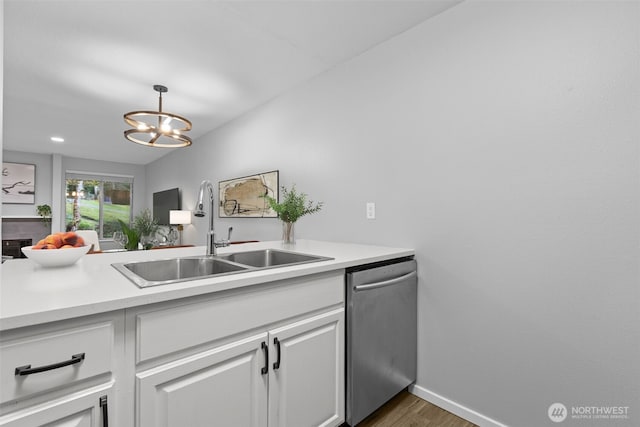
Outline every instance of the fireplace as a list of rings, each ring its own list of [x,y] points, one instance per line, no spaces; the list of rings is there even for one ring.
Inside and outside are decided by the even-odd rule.
[[[16,258],[25,258],[24,254],[22,253],[21,248],[27,246],[32,246],[32,239],[2,239],[2,256],[6,256]]]
[[[23,257],[20,247],[29,246],[38,241],[46,237],[51,231],[51,227],[49,223],[45,223],[38,217],[2,217],[2,256]]]

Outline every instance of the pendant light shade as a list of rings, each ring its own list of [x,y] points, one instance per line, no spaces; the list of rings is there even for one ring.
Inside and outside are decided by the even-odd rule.
[[[183,133],[189,131],[193,128],[191,122],[187,119],[178,115],[162,111],[162,94],[168,91],[167,87],[160,85],[154,85],[153,89],[159,93],[159,106],[158,111],[150,111],[144,110],[138,111],[134,111],[124,114],[124,121],[133,128],[124,131],[124,137],[130,141],[146,146],[172,148],[191,146],[192,140]]]

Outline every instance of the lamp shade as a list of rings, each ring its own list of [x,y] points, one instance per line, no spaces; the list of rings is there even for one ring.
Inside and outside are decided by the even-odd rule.
[[[180,225],[191,224],[191,210],[169,210],[169,220],[170,224],[175,225]]]

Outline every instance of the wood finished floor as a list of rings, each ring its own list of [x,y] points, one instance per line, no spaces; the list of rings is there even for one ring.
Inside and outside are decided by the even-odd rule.
[[[406,391],[403,391],[386,404],[357,425],[357,427],[421,427],[425,426],[432,427],[479,427],[474,424],[469,422],[430,403],[417,397]]]

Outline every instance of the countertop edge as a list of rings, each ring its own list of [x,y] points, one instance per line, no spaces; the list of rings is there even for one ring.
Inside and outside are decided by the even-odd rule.
[[[0,312],[0,331],[13,329],[120,310],[140,306],[219,292],[315,274],[346,269],[350,267],[414,255],[414,250],[403,248],[391,248],[339,243],[309,241],[293,250],[304,253],[314,253],[317,245],[321,247],[320,252],[326,256],[333,256],[328,252],[332,246],[345,252],[371,252],[354,256],[337,256],[332,260],[245,273],[215,278],[195,280],[187,284],[165,285],[141,289],[122,276],[120,280],[138,290],[123,296],[116,295],[110,300],[96,301],[64,307],[53,307],[40,311],[27,311],[14,315],[3,316]],[[274,247],[283,248],[275,242],[263,242],[259,244],[245,244],[243,250],[249,250],[257,248]]]

